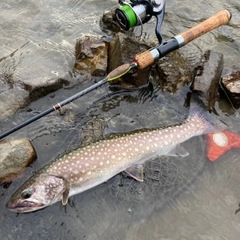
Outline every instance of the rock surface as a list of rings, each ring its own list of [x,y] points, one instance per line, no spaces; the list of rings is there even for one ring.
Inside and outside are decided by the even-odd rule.
[[[157,61],[157,73],[159,78],[159,82],[161,86],[162,90],[174,93],[181,87],[186,84],[190,83],[192,80],[192,74],[191,69],[188,63],[184,58],[179,51],[175,51],[168,54],[168,55],[161,59]]]
[[[0,103],[1,101],[0,108],[0,113],[1,111],[0,117],[0,121],[7,117],[12,115],[19,109],[25,106],[28,102],[28,98],[29,94],[21,85],[12,83],[10,79],[6,76],[2,76],[1,78],[0,76]]]
[[[234,68],[231,70],[225,70],[229,72],[229,73],[224,72],[226,73],[222,76],[221,81],[221,83],[229,99],[234,107],[238,109],[240,106],[240,69],[238,68]]]
[[[84,74],[96,76],[104,76],[107,70],[108,58],[108,43],[104,41],[103,40],[102,38],[98,36],[93,36],[87,35],[78,39],[76,45],[75,50],[75,54],[76,60],[75,69],[79,71],[80,74]]]
[[[30,141],[26,139],[20,139],[18,140],[12,140],[0,143],[0,181],[10,181],[17,177],[24,169],[26,167],[30,164],[35,160],[37,156],[35,150],[32,145]]]
[[[114,69],[123,64],[127,63],[131,63],[136,55],[140,53],[145,51],[151,47],[146,44],[147,43],[140,42],[140,41],[122,33],[117,33],[111,43],[110,42],[109,57],[108,72],[110,72]],[[138,70],[133,74],[128,74],[112,82],[111,84],[118,85],[124,88],[135,88],[147,84],[149,80],[149,78],[151,66],[142,70]]]
[[[219,83],[221,76],[223,68],[223,55],[210,50],[209,50],[205,52],[205,53],[202,57],[200,62],[197,65],[194,70],[193,77],[193,81],[191,87],[192,90],[198,91],[202,101],[208,106],[208,110],[213,111],[215,111],[214,106],[219,97]]]

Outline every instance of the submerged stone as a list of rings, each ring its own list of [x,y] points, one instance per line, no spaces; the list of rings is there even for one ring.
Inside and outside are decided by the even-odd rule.
[[[36,45],[33,41],[29,41],[20,48],[14,51],[0,60],[0,69],[1,73],[0,78],[0,98],[1,104],[0,108],[1,112],[0,120],[1,120],[14,114],[18,110],[27,106],[31,102],[36,100],[46,95],[63,87],[63,85],[69,83],[69,75],[71,74],[69,70],[72,68],[72,56],[73,52],[69,43],[65,41],[57,45],[53,42],[47,40]]]
[[[1,101],[0,108],[0,113],[1,111],[0,117],[0,121],[7,117],[12,115],[19,109],[25,107],[28,102],[28,92],[21,87],[21,85],[16,85],[12,83],[4,81],[5,77],[0,77],[1,78],[0,85],[1,90],[0,91],[0,103]]]
[[[37,156],[35,150],[32,145],[30,141],[27,139],[21,139],[17,140],[12,140],[0,143],[0,181],[10,181],[19,176],[24,169],[25,168],[35,160]]]

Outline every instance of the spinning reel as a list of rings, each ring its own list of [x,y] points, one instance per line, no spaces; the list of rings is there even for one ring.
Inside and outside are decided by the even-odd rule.
[[[119,0],[120,8],[116,9],[115,13],[117,21],[122,29],[127,30],[128,30],[133,27],[141,25],[142,28],[143,24],[147,22],[154,16],[157,18],[157,24],[156,22],[155,32],[159,42],[161,44],[163,40],[161,35],[160,32],[161,25],[164,17],[165,7],[165,0],[132,0],[129,2],[124,2],[126,1]]]

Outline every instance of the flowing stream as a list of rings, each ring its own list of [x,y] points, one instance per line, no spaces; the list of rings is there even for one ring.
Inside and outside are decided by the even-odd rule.
[[[64,208],[60,202],[40,211],[26,214],[16,214],[7,210],[5,206],[12,193],[41,166],[63,153],[77,146],[84,141],[89,141],[108,133],[130,131],[136,129],[171,125],[183,122],[189,111],[184,105],[187,93],[190,91],[188,86],[184,86],[173,95],[167,92],[162,92],[159,86],[155,86],[153,91],[147,88],[129,92],[124,91],[112,92],[107,85],[71,103],[65,115],[55,112],[12,134],[6,139],[30,138],[38,154],[37,160],[25,170],[22,176],[10,184],[0,184],[0,240],[60,239],[119,240],[125,239],[138,240],[152,239],[165,240],[204,240],[208,239],[229,240],[238,240],[240,235],[240,213],[235,214],[240,200],[240,149],[232,149],[212,164],[206,157],[206,136],[196,137],[182,144],[190,153],[188,157],[161,157],[148,162],[145,167],[145,181],[140,183],[121,174],[114,177],[107,182],[95,188],[70,198],[70,203]],[[93,83],[93,79],[76,75],[73,71],[75,60],[74,54],[76,39],[85,34],[92,34],[111,38],[111,34],[100,29],[100,19],[104,11],[113,9],[118,6],[117,0],[68,0],[60,1],[6,0],[0,2],[0,82],[0,93],[9,90],[9,83],[14,80],[16,87],[24,83],[27,87],[34,81],[56,78],[62,79],[62,85],[44,97],[31,101],[25,106],[9,116],[1,119],[0,132],[4,131],[44,110],[83,89]],[[223,9],[228,9],[233,15],[230,23],[200,37],[179,50],[191,66],[198,62],[204,52],[209,49],[224,54],[224,68],[236,66],[240,67],[239,55],[240,43],[240,0],[184,0],[180,1],[166,0],[166,12],[161,32],[166,40],[202,21]],[[230,110],[230,105],[223,101],[217,104],[217,112],[229,126],[230,131],[240,134],[239,121],[239,112]],[[154,36],[155,18],[143,27],[145,36]],[[0,105],[5,106],[7,101],[19,102],[19,95],[14,99],[8,99]],[[0,114],[11,113],[12,104]],[[3,82],[8,78],[8,83]]]

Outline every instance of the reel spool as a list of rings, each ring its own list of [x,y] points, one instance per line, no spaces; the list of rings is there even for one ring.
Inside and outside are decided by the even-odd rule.
[[[117,21],[122,29],[127,30],[136,26],[142,25],[147,22],[154,16],[157,18],[157,24],[156,22],[155,32],[158,39],[159,43],[162,43],[163,39],[160,33],[160,28],[164,17],[165,7],[165,0],[132,0],[129,2],[127,2],[119,0],[120,8],[116,9],[115,13]]]

